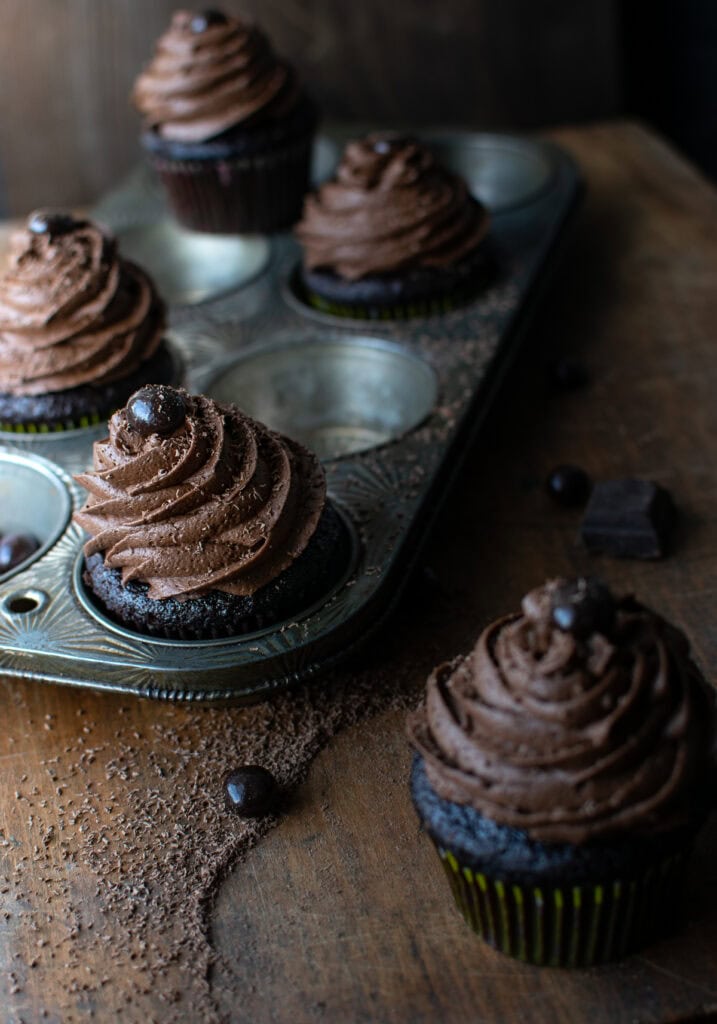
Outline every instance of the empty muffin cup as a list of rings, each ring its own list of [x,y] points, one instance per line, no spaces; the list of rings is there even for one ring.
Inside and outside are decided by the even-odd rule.
[[[193,305],[233,291],[253,281],[267,266],[270,256],[270,242],[266,237],[257,235],[218,235],[186,230],[169,218],[154,223],[132,227],[118,234],[123,254],[147,269],[155,281],[159,292],[170,305]]]
[[[428,134],[424,139],[442,163],[465,180],[470,190],[494,215],[533,201],[545,190],[552,180],[555,172],[555,162],[549,148],[543,143],[495,134],[445,133]]]
[[[43,459],[2,452],[0,461],[0,544],[3,538],[14,535],[32,537],[37,543],[37,548],[0,574],[0,580],[4,580],[27,567],[43,555],[58,539],[68,524],[72,506],[70,492],[51,464]]]
[[[433,410],[437,397],[437,382],[433,370],[422,360],[393,343],[371,338],[343,338],[278,344],[244,356],[222,371],[207,387],[207,393],[216,400],[235,404],[251,416],[306,445],[325,460],[361,452],[393,441],[417,426]]]

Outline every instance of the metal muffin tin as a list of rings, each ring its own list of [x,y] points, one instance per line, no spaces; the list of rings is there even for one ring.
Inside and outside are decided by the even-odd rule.
[[[198,700],[255,700],[326,670],[348,654],[378,626],[393,605],[461,459],[496,394],[581,191],[579,175],[569,156],[551,144],[506,136],[455,133],[429,136],[444,161],[462,172],[480,198],[493,208],[492,242],[496,253],[497,275],[473,303],[444,316],[403,321],[347,321],[306,309],[290,283],[300,254],[292,237],[214,240],[180,231],[167,220],[153,181],[140,171],[95,210],[96,216],[129,240],[172,297],[169,338],[186,360],[188,389],[235,402],[265,422],[310,444],[324,457],[330,496],[343,515],[354,543],[344,578],[325,601],[293,620],[251,635],[196,644],[143,637],[115,625],[95,609],[81,582],[83,535],[69,515],[85,498],[71,476],[91,463],[91,445],[105,428],[29,436],[0,433],[0,490],[3,511],[0,529],[34,532],[43,545],[33,558],[0,578],[0,673],[163,698]],[[336,152],[324,141],[322,154]]]

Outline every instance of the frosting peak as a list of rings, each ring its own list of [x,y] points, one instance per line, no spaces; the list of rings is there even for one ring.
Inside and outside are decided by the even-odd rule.
[[[437,163],[430,149],[414,139],[379,133],[348,143],[334,178],[305,200],[303,217],[295,231],[304,249],[305,264],[310,269],[327,268],[350,281],[374,274],[385,274],[417,267],[453,266],[474,250],[487,233],[489,220],[486,210],[469,193],[464,181]]]
[[[74,518],[92,537],[85,547],[86,556],[102,551],[107,567],[121,569],[123,582],[135,579],[149,583],[148,596],[153,599],[196,596],[214,589],[241,596],[250,596],[285,570],[304,550],[315,530],[324,507],[326,489],[323,469],[315,456],[296,442],[273,432],[236,409],[177,389],[183,415],[152,431],[152,410],[137,423],[132,400],[110,418],[109,437],[94,444],[94,470],[76,478],[89,492],[89,500]],[[162,408],[166,409],[168,394],[162,394]]]
[[[133,91],[133,102],[143,116],[148,127],[167,140],[188,143],[204,142],[217,136],[236,125],[282,117],[295,107],[300,96],[293,69],[274,54],[268,39],[260,29],[233,17],[212,12],[212,18],[182,10],[174,14],[169,28],[158,41],[153,59],[138,78]]]
[[[149,278],[138,266],[118,256],[115,240],[90,221],[74,219],[71,215],[53,211],[37,211],[29,216],[26,227],[12,237],[9,264],[0,278],[0,391],[18,395],[38,395],[83,385],[107,383],[128,376],[153,355],[159,345],[165,326],[165,309]]]
[[[579,843],[627,832],[652,833],[684,822],[709,766],[714,727],[714,703],[702,678],[689,656],[687,641],[680,632],[630,597],[615,602],[613,626],[606,630],[576,633],[556,626],[556,612],[568,582],[557,579],[526,596],[521,613],[498,620],[484,631],[470,655],[438,668],[428,680],[426,706],[409,720],[410,740],[425,759],[428,778],[440,797],[471,807],[500,824],[521,829],[540,841]]]

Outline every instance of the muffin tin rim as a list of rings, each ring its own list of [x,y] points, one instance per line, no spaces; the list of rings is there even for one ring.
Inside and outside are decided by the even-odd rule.
[[[77,599],[85,614],[107,629],[128,640],[185,650],[189,647],[204,649],[219,648],[238,641],[249,643],[312,617],[338,594],[352,577],[361,557],[361,545],[358,531],[350,515],[338,500],[329,495],[333,507],[339,516],[349,541],[349,551],[344,570],[338,580],[323,597],[295,615],[254,631],[203,640],[184,640],[140,633],[115,622],[95,605],[82,580],[83,561],[84,557],[83,549],[87,536],[80,542],[73,565],[70,583]]]

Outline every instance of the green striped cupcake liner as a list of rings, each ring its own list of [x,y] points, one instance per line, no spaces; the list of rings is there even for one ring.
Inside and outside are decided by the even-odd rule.
[[[679,900],[689,850],[674,854],[650,867],[639,877],[596,884],[531,885],[493,878],[460,864],[452,852],[436,846],[456,903],[466,921],[477,934],[497,950],[531,964],[558,967],[584,967],[615,960],[656,938],[674,914]]]
[[[394,306],[367,306],[337,303],[312,292],[306,292],[306,300],[311,307],[323,313],[342,318],[380,320],[409,319],[448,313],[454,310],[461,303],[452,298],[446,298],[423,301],[415,301]]]
[[[96,411],[92,413],[80,416],[75,420],[67,419],[60,422],[46,423],[10,423],[0,422],[0,431],[23,435],[43,435],[90,427],[99,424],[103,418]]]

